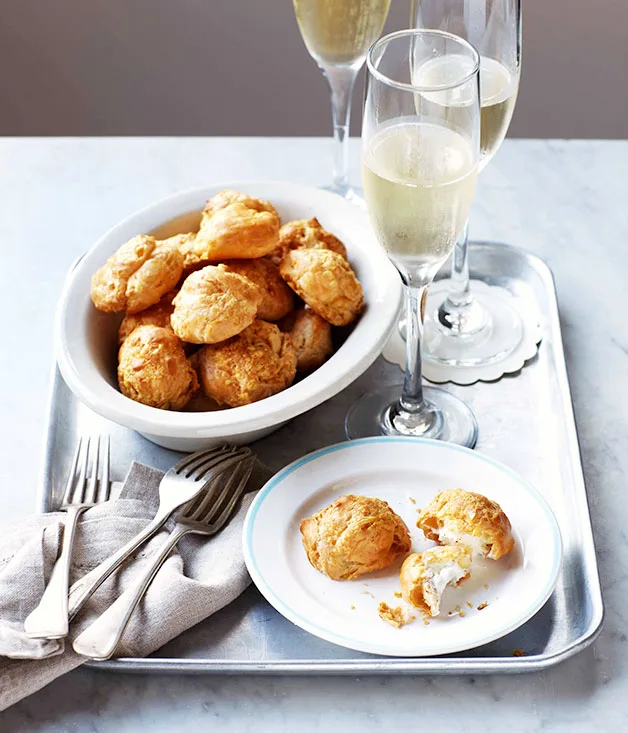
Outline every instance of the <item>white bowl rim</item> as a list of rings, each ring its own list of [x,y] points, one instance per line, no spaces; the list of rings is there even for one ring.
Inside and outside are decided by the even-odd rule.
[[[332,193],[303,184],[276,180],[235,180],[215,183],[182,191],[160,199],[132,213],[105,233],[87,252],[76,261],[65,282],[57,310],[55,330],[55,352],[62,376],[72,391],[89,407],[104,417],[138,431],[164,437],[197,437],[210,438],[243,434],[282,423],[320,404],[343,390],[370,366],[381,352],[395,323],[401,301],[402,285],[399,275],[377,242],[366,215],[353,204]],[[280,393],[248,405],[211,412],[179,412],[162,410],[144,405],[127,398],[105,381],[95,368],[86,376],[77,360],[77,344],[69,346],[68,325],[77,318],[72,306],[74,289],[82,278],[90,278],[93,271],[102,264],[102,249],[110,245],[111,252],[138,231],[151,231],[180,215],[202,208],[206,199],[223,189],[248,190],[253,195],[269,199],[289,193],[309,201],[319,201],[332,207],[345,206],[347,213],[355,219],[362,242],[388,296],[377,302],[374,327],[362,333],[357,354],[353,351],[343,362],[343,368],[329,379],[340,363],[338,356],[350,343],[352,334],[331,359],[301,381]],[[78,361],[86,362],[86,348],[78,344]],[[96,256],[100,262],[94,269],[92,261]]]

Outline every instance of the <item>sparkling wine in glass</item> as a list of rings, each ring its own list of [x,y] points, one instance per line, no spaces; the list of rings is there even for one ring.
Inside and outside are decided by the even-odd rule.
[[[428,30],[407,30],[385,36],[372,47],[367,58],[368,76],[362,135],[362,164],[364,197],[378,240],[401,275],[406,297],[406,373],[403,385],[389,386],[365,396],[352,407],[346,419],[347,436],[353,438],[380,434],[417,436],[442,439],[473,447],[477,438],[477,424],[468,406],[449,392],[434,388],[423,388],[421,378],[421,302],[425,290],[453,248],[464,227],[474,195],[480,150],[479,55],[469,43],[453,34]],[[423,66],[438,63],[447,67],[446,74],[439,73],[436,80],[419,83]]]
[[[503,63],[495,59],[487,57],[481,57],[480,75],[481,93],[481,123],[480,170],[484,167],[497,151],[506,136],[513,114],[519,86],[519,69],[511,70]]]
[[[521,0],[412,0],[412,27],[438,29],[454,33],[470,42],[480,52],[481,134],[479,169],[483,169],[500,147],[506,135],[513,113],[519,85],[521,58]],[[469,279],[467,226],[454,250],[450,280],[437,283],[430,291],[439,306],[428,310],[425,327],[424,354],[429,361],[457,367],[476,367],[501,361],[514,351],[522,340],[523,327],[519,313],[503,298],[497,298],[485,289],[473,294]],[[431,67],[422,68],[423,82],[436,78],[443,73],[442,61],[434,60]]]
[[[381,34],[389,10],[390,0],[293,0],[296,17],[304,42],[310,54],[320,67],[329,84],[331,95],[334,141],[334,162],[332,182],[329,190],[351,199],[356,198],[356,193],[349,187],[348,170],[348,143],[352,92],[356,77],[365,60],[369,47]]]

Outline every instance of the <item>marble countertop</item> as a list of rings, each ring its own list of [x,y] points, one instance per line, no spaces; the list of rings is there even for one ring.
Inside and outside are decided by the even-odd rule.
[[[506,242],[528,248],[549,262],[556,279],[567,359],[599,559],[606,609],[605,629],[593,646],[561,665],[542,673],[511,677],[305,678],[131,676],[80,669],[0,714],[1,733],[164,731],[213,726],[222,732],[339,730],[364,733],[401,728],[434,729],[443,723],[470,733],[508,730],[514,733],[583,733],[628,730],[628,660],[626,599],[628,595],[628,504],[626,500],[628,401],[628,322],[626,318],[625,283],[628,272],[628,211],[624,184],[628,177],[628,142],[509,140],[481,177],[471,217],[471,237]],[[20,517],[33,509],[40,462],[52,350],[54,310],[66,271],[73,259],[120,219],[149,202],[176,191],[216,181],[269,178],[324,184],[328,181],[331,147],[326,139],[187,138],[19,139],[0,139],[0,260],[4,274],[5,325],[0,356],[0,502],[3,520]],[[359,178],[357,141],[352,141],[352,180]]]

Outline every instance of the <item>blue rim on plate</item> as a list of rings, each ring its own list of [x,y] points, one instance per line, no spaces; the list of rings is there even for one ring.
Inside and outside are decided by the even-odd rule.
[[[252,551],[254,526],[258,513],[271,492],[289,476],[298,469],[317,459],[334,452],[349,450],[360,445],[386,443],[407,443],[415,446],[426,445],[435,448],[467,454],[505,473],[536,501],[552,527],[556,544],[551,558],[552,566],[545,586],[527,610],[518,616],[516,623],[501,629],[493,636],[482,641],[481,646],[502,637],[524,624],[543,607],[551,595],[556,584],[562,561],[562,540],[557,520],[544,497],[517,473],[505,465],[474,450],[451,443],[423,438],[383,436],[357,439],[336,444],[312,452],[283,468],[261,488],[248,510],[243,527],[243,548],[245,563],[255,585],[270,604],[287,619],[299,627],[330,642],[359,651],[364,651],[351,639],[337,634],[304,617],[292,608],[267,585]],[[453,650],[460,651],[479,646],[475,645]]]

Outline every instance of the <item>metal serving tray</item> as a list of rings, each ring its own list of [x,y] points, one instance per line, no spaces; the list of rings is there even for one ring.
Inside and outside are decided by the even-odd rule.
[[[521,628],[490,644],[451,656],[423,658],[389,658],[351,651],[313,637],[280,616],[252,586],[230,605],[160,649],[148,659],[123,658],[94,664],[98,668],[124,672],[263,674],[451,674],[514,673],[547,668],[579,652],[595,639],[603,622],[603,604],[561,336],[557,304],[552,274],[542,260],[520,249],[493,243],[473,244],[470,255],[472,276],[507,288],[539,311],[544,334],[538,353],[521,372],[493,382],[465,386],[445,385],[472,405],[480,427],[477,450],[509,465],[540,490],[557,516],[564,544],[564,559],[556,590],[543,608]],[[79,402],[68,389],[55,366],[38,509],[45,512],[57,505],[79,433],[105,431],[111,434],[113,480],[122,480],[133,459],[166,470],[181,455],[158,447],[133,432],[101,418]],[[252,446],[262,460],[275,471],[312,450],[344,440],[344,418],[348,408],[359,396],[379,384],[401,379],[399,368],[379,359],[364,375],[337,396]],[[523,650],[524,656],[513,656],[513,650]]]

